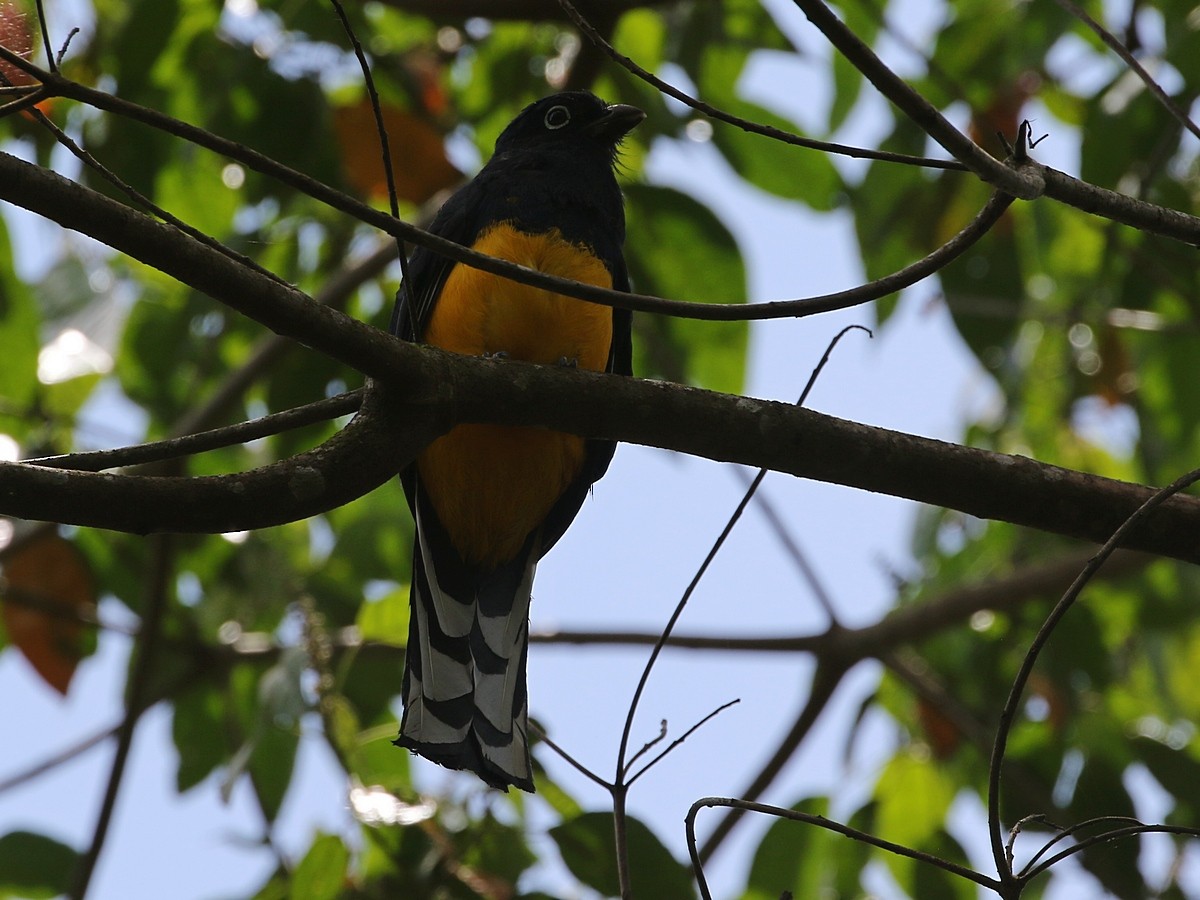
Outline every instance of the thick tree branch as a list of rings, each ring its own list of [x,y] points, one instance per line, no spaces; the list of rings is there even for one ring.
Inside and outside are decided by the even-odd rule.
[[[252,473],[183,482],[168,479],[140,482],[147,501],[132,510],[112,500],[133,486],[122,476],[69,474],[10,464],[0,469],[0,506],[10,515],[128,530],[231,531],[291,521],[348,501],[381,483],[441,431],[460,421],[542,425],[587,436],[635,442],[904,497],[1100,543],[1150,494],[1149,489],[1035,462],[846,422],[784,404],[726,396],[674,385],[467,358],[405,343],[315,302],[301,292],[254,273],[174,229],[44,170],[0,153],[0,195],[102,241],[168,273],[267,326],[366,374],[399,386],[412,428],[368,427],[363,418],[324,448]],[[1192,561],[1200,559],[1200,501],[1176,496],[1131,536],[1128,546]]]
[[[372,377],[404,387],[400,398],[412,427],[403,431],[385,416],[381,427],[369,427],[363,417],[324,448],[252,473],[183,482],[168,479],[140,482],[148,502],[131,511],[113,500],[131,487],[125,476],[69,474],[10,464],[0,468],[0,511],[17,516],[128,530],[230,531],[275,524],[308,516],[348,501],[383,482],[435,436],[459,421],[540,425],[584,435],[649,445],[894,495],[1097,542],[1105,540],[1152,492],[1147,488],[1002,455],[838,420],[785,404],[726,396],[674,385],[466,358],[404,343],[372,327],[316,303],[301,292],[248,270],[182,233],[45,170],[0,153],[0,196],[105,242],[284,334]],[[1200,561],[1200,500],[1175,496],[1131,535],[1127,546],[1191,561]]]
[[[332,439],[316,449],[281,462],[240,474],[192,478],[101,474],[14,463],[0,464],[0,509],[6,515],[138,533],[163,532],[220,533],[266,527],[302,519],[353,501],[393,477],[401,465],[445,428],[431,425],[437,415],[402,424],[397,413],[387,410],[386,390],[371,391],[356,418]]]

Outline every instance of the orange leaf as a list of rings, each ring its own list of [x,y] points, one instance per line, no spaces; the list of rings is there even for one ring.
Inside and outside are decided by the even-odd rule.
[[[96,606],[96,594],[92,575],[85,560],[73,544],[54,533],[48,533],[29,541],[15,551],[4,564],[5,588],[2,607],[3,622],[10,640],[22,653],[41,677],[59,693],[65,695],[77,665],[85,652],[84,621],[91,616]]]
[[[456,184],[463,176],[446,158],[443,135],[433,124],[400,107],[384,104],[382,110],[398,197],[419,206],[439,191]],[[387,197],[387,188],[373,110],[367,98],[353,104],[334,108],[334,128],[340,150],[343,170],[347,180],[358,192],[372,199]]]
[[[962,735],[957,726],[935,706],[921,698],[917,707],[919,722],[935,758],[939,760],[945,760],[954,754],[962,740]]]

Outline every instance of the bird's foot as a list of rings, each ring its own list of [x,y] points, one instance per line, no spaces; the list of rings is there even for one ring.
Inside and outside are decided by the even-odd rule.
[[[578,368],[578,358],[570,358],[563,356],[558,359],[557,364],[561,367],[574,369]]]
[[[510,358],[509,352],[501,350],[502,351],[490,352],[485,351],[482,355],[482,358],[488,360],[505,361]]]

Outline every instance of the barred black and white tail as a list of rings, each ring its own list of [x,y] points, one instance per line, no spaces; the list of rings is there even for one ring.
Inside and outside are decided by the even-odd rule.
[[[434,513],[419,498],[415,506],[417,536],[414,551],[409,638],[403,683],[405,711],[397,744],[449,768],[469,770],[493,787],[506,790],[510,784],[530,792],[533,786],[527,735],[527,690],[526,679],[529,609],[533,578],[540,547],[538,534],[531,535],[519,557],[487,573],[472,572],[459,560],[446,558],[455,552]]]

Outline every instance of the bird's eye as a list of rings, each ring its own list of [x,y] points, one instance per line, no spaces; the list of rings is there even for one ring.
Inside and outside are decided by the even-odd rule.
[[[550,108],[546,113],[544,119],[544,124],[547,129],[552,130],[557,130],[563,128],[570,122],[571,116],[570,112],[565,106],[557,105]]]

